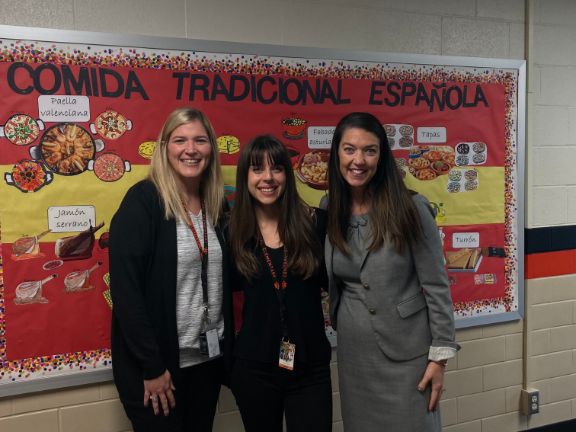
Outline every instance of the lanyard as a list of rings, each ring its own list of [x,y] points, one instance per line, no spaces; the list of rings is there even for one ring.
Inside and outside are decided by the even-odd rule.
[[[282,247],[283,253],[283,258],[281,280],[278,279],[275,269],[264,242],[261,238],[261,247],[268,268],[273,280],[273,285],[279,302],[280,310],[280,318],[281,322],[283,339],[288,340],[289,337],[286,317],[287,313],[287,308],[285,298],[285,291],[288,285],[287,280],[288,267],[287,260],[287,254],[285,245]]]
[[[208,238],[207,221],[204,202],[205,201],[201,200],[202,223],[203,233],[203,245],[200,243],[199,236],[191,219],[187,211],[186,212],[186,222],[192,233],[199,251],[199,253],[201,260],[201,279],[203,299],[203,303],[204,319],[206,324],[210,324],[208,313],[209,308],[208,297],[207,277],[208,255]]]

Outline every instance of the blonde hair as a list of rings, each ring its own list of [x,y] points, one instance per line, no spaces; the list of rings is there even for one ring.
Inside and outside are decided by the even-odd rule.
[[[148,178],[156,187],[164,207],[166,219],[178,217],[182,220],[186,220],[186,211],[182,202],[185,197],[176,180],[176,173],[168,160],[167,151],[168,142],[173,131],[180,126],[195,121],[199,121],[207,132],[208,137],[212,152],[208,166],[202,175],[200,186],[200,192],[205,202],[205,209],[208,217],[215,227],[221,215],[224,197],[223,182],[217,148],[215,132],[208,118],[199,110],[188,107],[183,107],[175,110],[168,116],[161,130],[152,158]]]

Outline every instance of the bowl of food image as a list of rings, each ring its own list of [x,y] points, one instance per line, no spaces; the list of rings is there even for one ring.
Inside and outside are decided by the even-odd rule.
[[[306,128],[307,121],[298,115],[293,113],[289,117],[282,119],[282,123],[284,130],[284,137],[291,139],[297,139],[302,137]]]
[[[298,178],[309,186],[315,189],[324,190],[328,189],[328,169],[329,151],[325,150],[314,150],[302,155],[299,160],[296,172]]]
[[[447,174],[450,171],[451,167],[447,162],[440,160],[432,162],[431,166],[434,171],[439,175]]]

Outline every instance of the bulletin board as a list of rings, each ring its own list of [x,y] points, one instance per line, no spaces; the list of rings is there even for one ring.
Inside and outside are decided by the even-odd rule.
[[[327,189],[326,169],[332,133],[339,118],[352,111],[370,111],[382,121],[399,170],[408,187],[425,195],[432,203],[443,244],[458,328],[519,319],[523,305],[523,185],[525,65],[523,61],[392,54],[243,44],[23,28],[0,26],[0,209],[2,274],[0,290],[0,396],[111,379],[109,278],[107,252],[109,223],[127,189],[145,176],[163,119],[175,108],[190,105],[205,111],[215,127],[228,200],[234,201],[235,166],[240,148],[257,134],[272,133],[282,140],[290,152],[301,196],[311,205],[317,205]]]

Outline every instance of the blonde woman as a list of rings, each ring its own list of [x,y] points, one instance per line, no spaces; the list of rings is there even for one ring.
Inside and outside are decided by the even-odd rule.
[[[154,152],[148,177],[135,185],[128,191],[111,223],[110,248],[111,291],[113,300],[112,347],[114,379],[122,402],[135,431],[211,431],[220,385],[224,375],[222,352],[232,340],[231,307],[227,286],[228,253],[221,231],[224,209],[223,184],[213,129],[208,119],[201,111],[190,108],[180,108],[171,113],[165,121]]]

